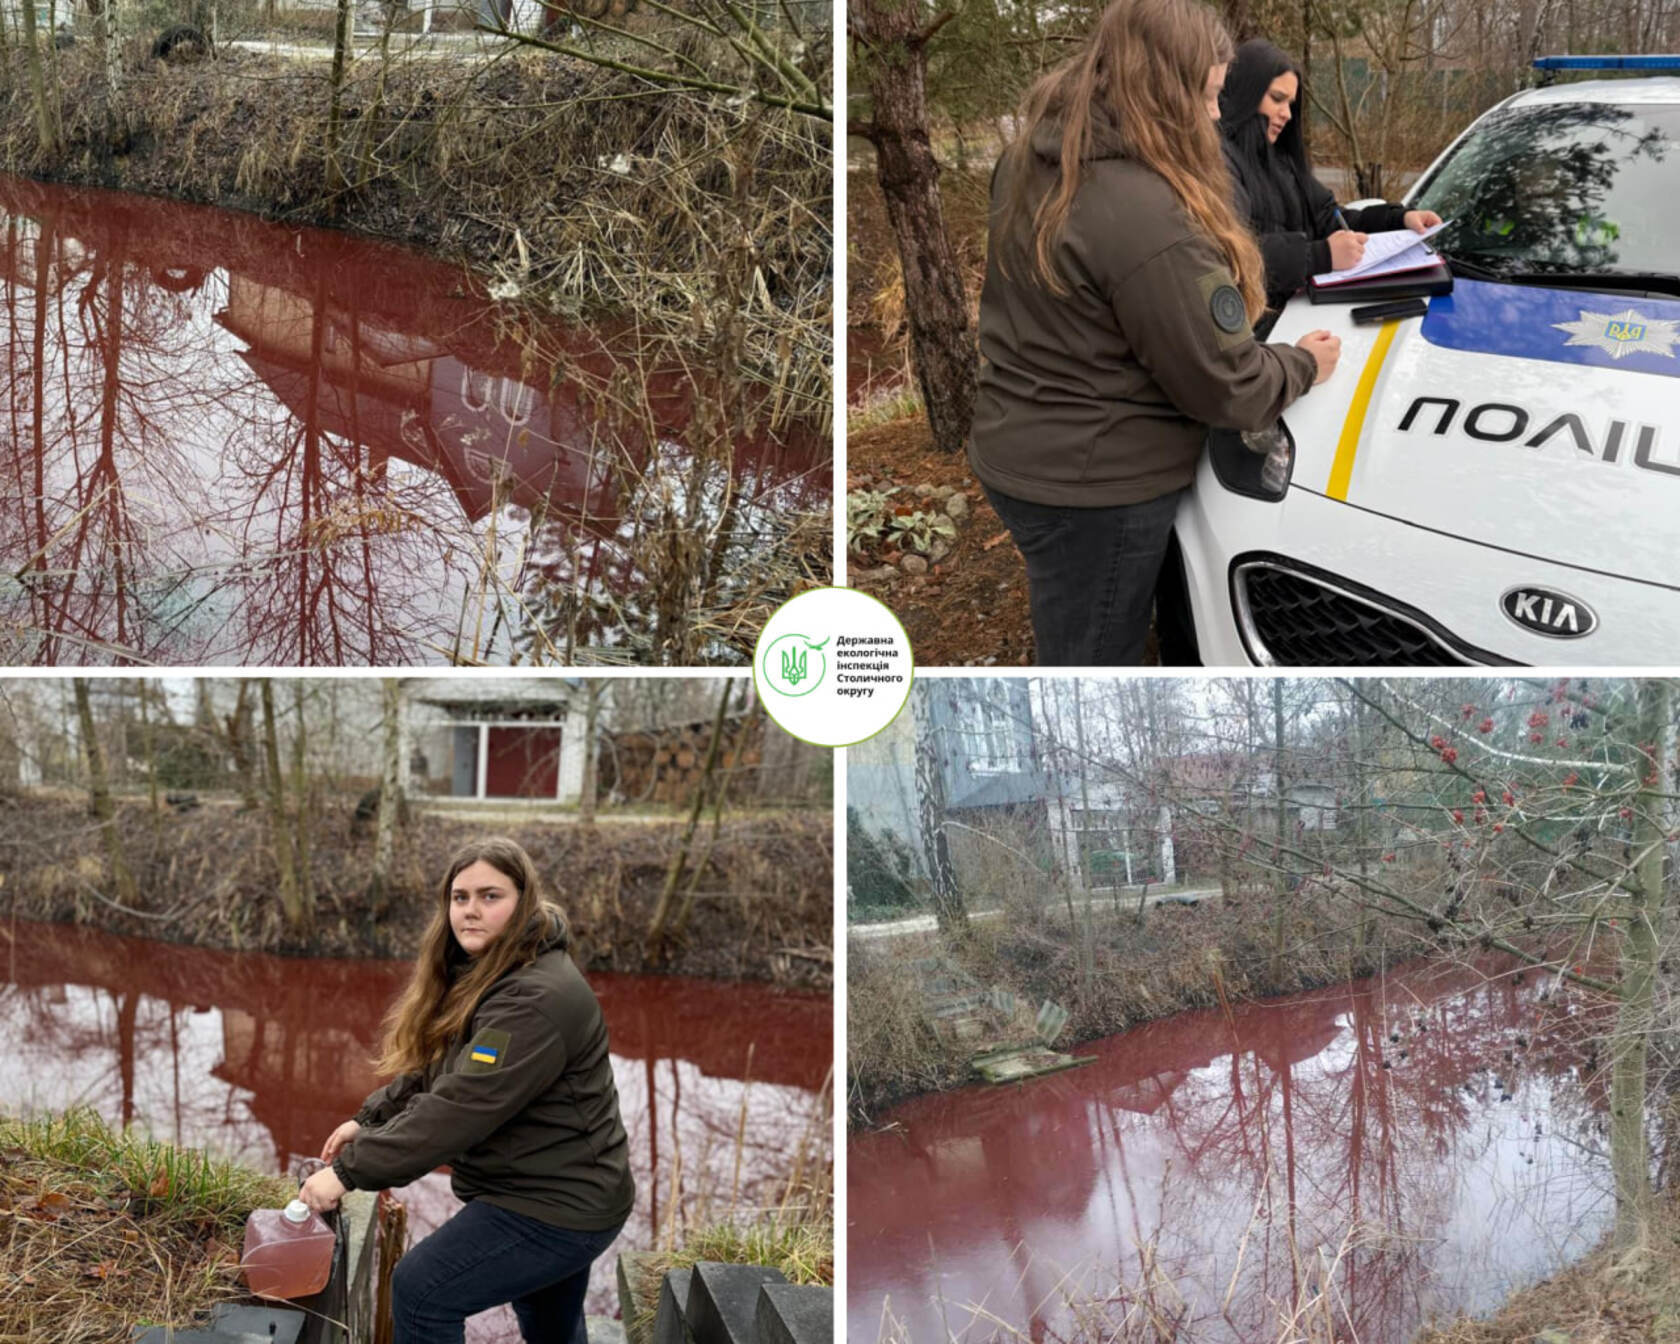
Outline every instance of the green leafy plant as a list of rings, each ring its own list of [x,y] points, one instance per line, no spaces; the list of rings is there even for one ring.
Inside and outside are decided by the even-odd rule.
[[[879,542],[890,519],[891,509],[890,497],[896,493],[896,486],[881,491],[867,490],[851,490],[847,496],[848,550],[861,556],[872,545]]]
[[[903,548],[926,554],[930,552],[936,537],[950,538],[956,535],[956,524],[944,513],[929,513],[919,510],[912,513],[893,517],[889,522],[889,539]]]

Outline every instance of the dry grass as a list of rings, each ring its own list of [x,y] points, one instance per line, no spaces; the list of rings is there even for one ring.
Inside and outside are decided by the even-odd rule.
[[[17,917],[53,921],[91,918],[112,932],[214,946],[333,955],[409,956],[433,907],[433,884],[454,848],[485,833],[486,823],[475,817],[424,816],[401,836],[387,916],[375,918],[369,900],[373,838],[353,823],[353,799],[318,809],[309,847],[318,932],[306,947],[282,928],[275,862],[262,815],[215,804],[185,814],[165,813],[156,821],[140,802],[118,805],[125,857],[148,904],[142,913],[126,914],[92,895],[111,892],[103,858],[88,856],[99,840],[84,808],[68,798],[20,798],[0,806],[0,893]],[[833,839],[831,815],[810,810],[726,818],[700,872],[688,934],[662,969],[692,974],[765,979],[789,986],[823,988],[831,984]],[[650,970],[642,943],[684,823],[675,818],[593,828],[540,822],[499,826],[528,849],[541,871],[556,883],[572,926],[580,962],[596,970]],[[708,832],[701,830],[695,846],[703,850]],[[73,863],[58,856],[83,852]]]
[[[196,1150],[180,1150],[130,1132],[114,1132],[91,1110],[75,1110],[61,1116],[27,1120],[0,1115],[0,1312],[0,1339],[25,1344],[103,1344],[126,1337],[134,1323],[187,1323],[219,1301],[249,1299],[236,1273],[244,1217],[255,1207],[279,1207],[295,1193],[290,1183],[231,1165]]]
[[[982,986],[1002,986],[1030,1004],[1051,998],[1071,1011],[1064,1043],[1100,1038],[1185,1009],[1215,1006],[1222,1000],[1287,993],[1373,972],[1421,949],[1401,928],[1373,919],[1371,940],[1362,950],[1345,906],[1310,888],[1291,897],[1282,962],[1273,968],[1273,908],[1270,896],[1243,896],[1191,906],[1153,906],[1139,922],[1133,901],[1100,899],[1093,905],[1094,963],[1088,975],[1082,967],[1083,911],[1079,909],[1080,936],[1070,936],[1061,898],[1024,879],[1011,891],[1008,877],[996,876],[1004,917],[972,922],[967,940],[943,949]],[[935,940],[927,936],[852,940],[848,960],[848,1113],[852,1123],[863,1123],[895,1100],[968,1081],[967,1047],[939,1040],[927,1025],[920,993],[907,962],[929,954]]]
[[[1289,1297],[1257,1305],[1241,1298],[1242,1257],[1217,1305],[1192,1306],[1161,1262],[1155,1233],[1135,1249],[1136,1268],[1121,1272],[1113,1262],[1094,1259],[1069,1269],[1037,1266],[1037,1276],[1054,1284],[1028,1314],[1033,1323],[1028,1330],[976,1304],[941,1304],[944,1344],[1197,1344],[1241,1338],[1245,1344],[1346,1344],[1357,1337],[1338,1283],[1349,1256],[1377,1234],[1363,1227],[1352,1228],[1334,1252],[1323,1246],[1306,1252],[1297,1245],[1292,1228],[1284,1227],[1283,1238],[1296,1267],[1296,1287]],[[877,1327],[879,1344],[912,1344],[911,1330],[892,1314],[889,1302]],[[1259,1206],[1241,1236],[1244,1243],[1262,1220]],[[1016,1252],[1028,1262],[1035,1257],[1022,1245]],[[1027,1267],[1022,1263],[1016,1271],[1019,1281],[1026,1280]],[[951,1321],[966,1322],[957,1330]]]
[[[56,104],[66,143],[55,153],[40,148],[20,49],[0,54],[0,169],[29,175],[130,188],[413,241],[465,259],[526,301],[554,313],[632,312],[648,331],[696,349],[724,322],[739,325],[744,375],[786,414],[825,427],[831,410],[831,129],[818,119],[699,91],[654,89],[640,78],[505,44],[447,59],[365,53],[348,67],[342,98],[347,117],[339,157],[349,184],[334,188],[327,138],[330,90],[324,63],[234,51],[213,62],[171,68],[131,44],[121,109],[123,153],[112,153],[107,139],[102,70],[94,42],[81,42],[57,55]],[[644,23],[640,36],[672,44],[702,70],[726,60],[729,47]],[[818,35],[811,35],[808,63],[825,69]],[[745,286],[732,284],[730,269],[745,266]]]
[[[834,1285],[834,1199],[830,1117],[832,1113],[832,1071],[811,1111],[811,1120],[797,1138],[780,1200],[769,1208],[740,1208],[733,1190],[724,1208],[702,1203],[685,1226],[676,1221],[683,1202],[677,1195],[682,1175],[680,1151],[670,1171],[670,1215],[655,1251],[626,1266],[637,1281],[639,1301],[646,1305],[632,1328],[635,1335],[651,1331],[658,1304],[660,1282],[668,1272],[706,1261],[760,1265],[779,1270],[791,1284]],[[747,1122],[748,1093],[743,1090],[734,1142],[735,1169],[740,1170]]]

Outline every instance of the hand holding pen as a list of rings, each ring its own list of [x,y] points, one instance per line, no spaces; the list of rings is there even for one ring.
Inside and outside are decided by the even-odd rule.
[[[1358,264],[1363,254],[1368,235],[1351,230],[1338,205],[1334,210],[1334,218],[1338,228],[1327,239],[1330,251],[1332,270],[1347,270]]]

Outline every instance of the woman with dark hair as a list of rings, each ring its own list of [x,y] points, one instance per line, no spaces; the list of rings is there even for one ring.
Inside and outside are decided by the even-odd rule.
[[[1252,238],[1235,212],[1217,131],[1218,93],[1233,46],[1216,12],[1199,0],[1113,0],[1076,54],[1042,78],[1025,101],[1018,138],[1004,151],[993,177],[987,263],[979,315],[980,373],[970,448],[970,464],[1025,559],[1038,662],[1043,665],[1131,665],[1143,660],[1155,590],[1179,501],[1192,483],[1209,426],[1261,429],[1334,369],[1340,342],[1327,332],[1312,332],[1292,348],[1256,344],[1250,325],[1263,311],[1263,268]]]
[[[1421,232],[1441,222],[1435,213],[1382,202],[1357,210],[1340,211],[1332,193],[1314,177],[1305,157],[1300,121],[1301,73],[1296,63],[1282,50],[1261,38],[1242,43],[1229,67],[1219,101],[1225,155],[1237,185],[1237,207],[1255,233],[1264,262],[1267,307],[1278,308],[1314,274],[1349,269],[1361,259],[1367,233],[1407,228]]]
[[[466,1316],[511,1302],[526,1344],[577,1344],[585,1338],[583,1312],[590,1265],[615,1240],[631,1209],[634,1190],[603,1020],[596,998],[567,952],[568,931],[561,909],[546,899],[530,856],[512,840],[496,838],[469,845],[452,857],[408,987],[386,1017],[379,1072],[398,1074],[327,1138],[321,1157],[332,1164],[308,1178],[299,1197],[318,1212],[335,1207],[347,1189],[379,1189],[407,1184],[447,1162],[462,1209],[400,1259],[391,1281],[395,1344],[461,1344]]]

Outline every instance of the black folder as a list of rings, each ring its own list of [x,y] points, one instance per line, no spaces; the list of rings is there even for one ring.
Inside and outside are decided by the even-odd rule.
[[[1453,276],[1445,262],[1437,262],[1431,266],[1410,271],[1375,276],[1368,280],[1354,280],[1336,284],[1318,286],[1310,277],[1307,282],[1307,294],[1312,304],[1345,303],[1366,303],[1416,297],[1426,298],[1450,293],[1453,288]]]

